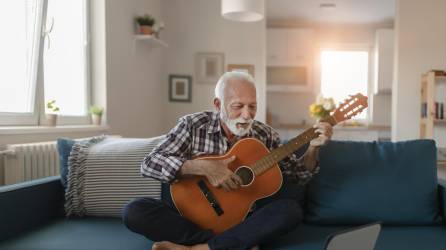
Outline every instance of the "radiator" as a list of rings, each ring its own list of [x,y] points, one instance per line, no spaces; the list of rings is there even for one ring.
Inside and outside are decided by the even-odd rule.
[[[37,179],[50,176],[59,175],[59,160],[55,141],[44,142],[21,144],[14,144],[8,145],[4,155],[4,181],[6,185]]]

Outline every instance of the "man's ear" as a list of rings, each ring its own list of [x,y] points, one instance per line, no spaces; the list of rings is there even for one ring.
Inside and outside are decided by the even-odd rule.
[[[213,99],[215,109],[220,112],[221,110],[221,100],[218,98],[214,98],[214,101]]]

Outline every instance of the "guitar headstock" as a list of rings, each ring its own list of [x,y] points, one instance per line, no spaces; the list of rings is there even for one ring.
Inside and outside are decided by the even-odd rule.
[[[354,116],[358,114],[368,107],[368,98],[360,93],[356,93],[358,94],[352,95],[341,103],[340,103],[338,108],[333,112],[332,116],[336,121],[337,123],[350,119]]]

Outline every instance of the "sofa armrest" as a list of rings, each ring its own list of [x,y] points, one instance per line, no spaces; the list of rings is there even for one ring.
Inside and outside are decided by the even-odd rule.
[[[63,216],[64,191],[60,181],[60,177],[48,177],[42,179],[6,186],[0,188],[0,241],[19,235],[28,230],[35,228],[48,222],[55,218]]]
[[[444,179],[438,179],[438,183],[439,199],[440,211],[442,215],[444,220],[446,221],[446,180]]]

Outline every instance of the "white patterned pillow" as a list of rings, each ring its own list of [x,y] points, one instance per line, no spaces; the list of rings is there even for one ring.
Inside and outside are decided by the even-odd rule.
[[[70,153],[68,164],[68,186],[65,195],[65,206],[66,216],[76,215],[81,216],[87,215],[113,217],[121,217],[122,210],[126,203],[134,198],[141,197],[150,197],[160,199],[161,193],[161,185],[158,181],[147,178],[143,178],[140,172],[140,166],[144,156],[148,154],[163,140],[164,136],[146,139],[138,138],[121,138],[101,136],[93,138],[89,140],[75,143]]]

